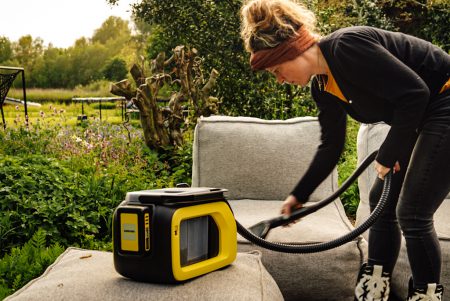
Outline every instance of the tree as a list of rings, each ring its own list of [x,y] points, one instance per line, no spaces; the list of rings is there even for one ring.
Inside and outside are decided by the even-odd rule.
[[[50,43],[46,48],[40,38],[35,39],[30,35],[23,36],[16,42],[11,42],[5,37],[0,37],[0,63],[24,67],[26,72],[27,86],[31,87],[54,88],[73,88],[78,85],[85,85],[97,80],[104,78],[104,70],[107,77],[113,80],[121,79],[127,72],[129,66],[143,53],[143,41],[138,39],[132,39],[131,31],[128,22],[118,17],[109,17],[94,33],[92,38],[81,37],[70,47],[66,49],[53,47]]]
[[[70,78],[72,77],[71,70],[70,57],[67,50],[60,48],[56,48],[51,45],[45,50],[42,59],[42,63],[38,64],[33,72],[37,75],[33,75],[36,79],[36,86],[43,88],[65,88],[69,87]]]
[[[114,16],[110,16],[107,20],[102,23],[101,27],[95,30],[92,40],[93,43],[99,43],[105,45],[109,42],[113,40],[117,40],[119,37],[127,39],[131,38],[131,33],[128,22],[124,20],[119,17]]]
[[[40,38],[33,39],[31,35],[21,36],[17,42],[13,43],[13,56],[18,65],[24,68],[27,75],[27,86],[32,87],[36,86],[35,76],[34,75],[37,65],[41,63],[41,57],[44,51],[43,40]]]
[[[108,61],[104,67],[102,72],[104,77],[109,80],[114,81],[118,81],[126,77],[128,73],[126,62],[122,59],[117,57],[109,60]]]
[[[33,63],[43,52],[43,40],[40,38],[33,39],[31,35],[26,35],[19,38],[18,42],[14,44],[14,56],[20,64],[26,67],[31,67]]]
[[[216,83],[218,72],[213,69],[206,80],[201,67],[202,61],[199,59],[197,49],[187,49],[183,46],[176,46],[172,56],[166,60],[164,52],[159,53],[156,58],[151,60],[150,67],[151,76],[147,76],[145,70],[136,64],[131,68],[130,72],[137,88],[135,90],[128,79],[115,83],[111,87],[111,93],[125,98],[132,101],[138,107],[146,145],[151,149],[164,153],[170,146],[181,146],[183,142],[183,131],[188,123],[195,126],[198,116],[207,116],[217,113],[219,100],[215,97],[211,96],[211,92]],[[160,89],[166,84],[179,86],[179,91],[172,93],[167,107],[158,105],[158,96]],[[190,107],[189,114],[185,114],[183,106]],[[164,69],[171,70],[167,73]]]
[[[102,70],[109,57],[108,53],[109,51],[107,47],[99,43],[92,44],[85,38],[76,41],[75,46],[68,49],[68,55],[70,59],[69,63],[70,79],[68,85],[71,89],[77,85],[85,85],[91,82],[102,78]]]
[[[238,0],[219,1],[205,0],[181,0],[175,1],[153,0],[146,0],[134,5],[133,11],[134,15],[150,24],[154,30],[151,37],[148,52],[148,57],[154,57],[160,52],[168,53],[178,45],[186,45],[198,49],[200,55],[204,60],[204,66],[209,69],[216,68],[221,75],[217,88],[217,92],[222,102],[222,107],[230,114],[242,114],[267,118],[286,118],[297,113],[292,110],[294,97],[297,93],[297,88],[277,85],[274,79],[268,74],[252,72],[249,65],[249,55],[245,52],[239,35],[240,27],[239,11],[242,1]],[[298,103],[304,98],[297,98]]]
[[[0,63],[7,61],[11,59],[13,54],[12,45],[10,41],[7,37],[2,36],[1,38],[0,36]]]

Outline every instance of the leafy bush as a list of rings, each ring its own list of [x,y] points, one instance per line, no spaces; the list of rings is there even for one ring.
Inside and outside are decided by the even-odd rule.
[[[128,72],[127,66],[125,60],[116,57],[107,61],[102,71],[104,77],[109,80],[113,81],[117,81],[121,80],[127,76]]]
[[[293,116],[297,113],[294,107],[306,99],[304,92],[295,87],[278,85],[270,74],[252,72],[249,63],[249,55],[245,51],[239,34],[240,30],[240,21],[239,10],[242,4],[241,0],[223,1],[191,0],[170,1],[150,0],[136,3],[134,12],[136,16],[153,25],[154,29],[148,49],[148,57],[153,58],[160,52],[169,53],[176,45],[185,45],[196,48],[204,59],[205,70],[217,69],[220,74],[218,80],[217,94],[223,102],[221,109],[231,115],[244,115],[269,119],[280,118],[285,119]]]
[[[129,191],[167,187],[172,187],[181,182],[191,183],[192,130],[185,133],[188,143],[179,148],[169,147],[161,154],[151,151],[143,144],[141,130],[130,125],[126,127],[98,122],[91,122],[75,127],[42,122],[34,124],[28,128],[23,127],[9,128],[0,132],[0,259],[0,291],[0,299],[10,294],[41,273],[69,245],[92,249],[111,250],[111,224],[113,211]],[[46,249],[45,240],[53,244]],[[31,233],[40,233],[32,238]],[[53,113],[55,105],[49,107]],[[31,239],[22,248],[22,244]]]
[[[31,239],[21,247],[14,247],[9,253],[0,259],[0,300],[11,294],[15,291],[34,278],[40,275],[65,249],[59,244],[55,243],[48,247],[45,231],[39,230],[31,237]]]
[[[445,26],[450,18],[450,2],[445,0],[429,1],[403,0],[396,1],[384,0],[378,1],[378,7],[382,10],[389,20],[399,31],[416,36],[429,41],[441,47],[448,52],[450,51],[450,33],[447,26]]]
[[[83,247],[103,248],[111,239],[111,215],[116,206],[124,199],[126,192],[145,189],[171,187],[180,182],[190,182],[191,164],[191,144],[178,148],[169,149],[162,155],[149,151],[141,142],[138,129],[130,128],[130,141],[126,131],[123,127],[102,124],[93,124],[88,129],[80,128],[51,128],[43,130],[39,128],[21,129],[8,129],[0,134],[0,153],[5,154],[0,159],[0,255],[30,238],[30,234],[41,228],[52,242],[59,242],[62,246],[75,245]]]
[[[9,156],[3,157],[0,163],[0,194],[2,201],[0,205],[0,217],[1,225],[0,239],[1,245],[0,254],[30,238],[29,235],[42,228],[44,232],[51,240],[60,242],[64,245],[83,242],[87,237],[91,237],[108,228],[107,222],[108,216],[114,205],[104,197],[100,199],[94,198],[95,194],[88,189],[92,181],[64,167],[54,159],[49,159],[40,155],[33,155],[26,158]],[[97,188],[102,188],[99,184]]]
[[[356,147],[357,135],[359,128],[359,123],[358,123],[352,119],[348,118],[348,121],[346,137],[346,141],[343,153],[338,164],[338,176],[339,174],[338,184],[341,185],[351,174],[356,169],[357,165],[357,152]],[[349,218],[354,219],[356,215],[356,211],[359,203],[359,193],[358,184],[356,180],[340,197],[345,209],[346,213]]]

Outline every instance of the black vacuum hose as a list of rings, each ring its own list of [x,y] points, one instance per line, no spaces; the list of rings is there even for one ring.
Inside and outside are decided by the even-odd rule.
[[[335,248],[353,240],[364,232],[373,225],[383,210],[387,202],[391,184],[392,170],[385,176],[382,195],[376,207],[365,222],[347,234],[334,240],[327,242],[301,245],[278,243],[268,241],[255,235],[249,231],[237,221],[236,221],[238,233],[246,239],[255,244],[263,248],[279,252],[290,253],[312,253],[319,252]],[[359,175],[362,170],[366,169],[369,164],[365,164],[360,166],[354,173],[355,175],[359,170]],[[368,158],[371,162],[375,159],[376,151]],[[330,197],[325,200],[330,204]]]

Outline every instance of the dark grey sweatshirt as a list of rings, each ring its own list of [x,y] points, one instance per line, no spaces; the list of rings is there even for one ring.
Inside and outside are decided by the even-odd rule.
[[[316,79],[312,82],[312,95],[319,109],[319,120],[322,132],[322,142],[309,168],[292,192],[300,202],[305,203],[313,191],[330,173],[336,165],[344,146],[347,114],[359,122],[366,123],[386,122],[392,126],[375,159],[385,167],[392,167],[403,155],[404,148],[414,137],[434,99],[450,76],[450,56],[438,47],[426,41],[405,34],[387,31],[371,27],[360,26],[340,29],[325,37],[319,42],[319,46],[326,60],[331,72],[343,94],[349,102],[345,103],[333,95],[321,89]],[[447,106],[450,113],[450,103],[439,103],[439,106]]]

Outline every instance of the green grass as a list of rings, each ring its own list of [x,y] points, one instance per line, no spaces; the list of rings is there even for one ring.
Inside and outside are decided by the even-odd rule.
[[[28,115],[30,125],[52,126],[53,125],[76,125],[78,122],[77,117],[82,114],[82,103],[72,103],[68,104],[62,103],[45,103],[40,107],[28,107]],[[119,124],[123,123],[121,114],[122,114],[121,102],[107,102],[102,104],[102,121],[113,124]],[[7,127],[17,127],[23,125],[25,121],[24,107],[20,105],[5,105],[4,110]],[[88,104],[86,103],[83,105],[84,109],[84,114],[92,121],[100,119],[100,112],[98,103],[94,103]],[[132,123],[138,123],[138,120],[133,120]]]
[[[93,95],[93,93],[89,91],[76,90],[64,89],[46,89],[34,88],[30,88],[26,90],[27,101],[42,103],[47,102],[56,102],[54,103],[63,102],[70,102],[73,97],[99,97],[99,95]],[[23,99],[23,93],[22,89],[11,89],[7,96],[13,98],[19,99]]]
[[[98,81],[86,86],[80,86],[73,89],[52,89],[30,88],[26,88],[27,101],[42,103],[70,103],[73,97],[110,97],[114,96],[109,91],[111,82],[105,81]],[[22,89],[15,86],[13,86],[10,90],[7,96],[13,98],[19,99],[23,99],[23,93]]]

